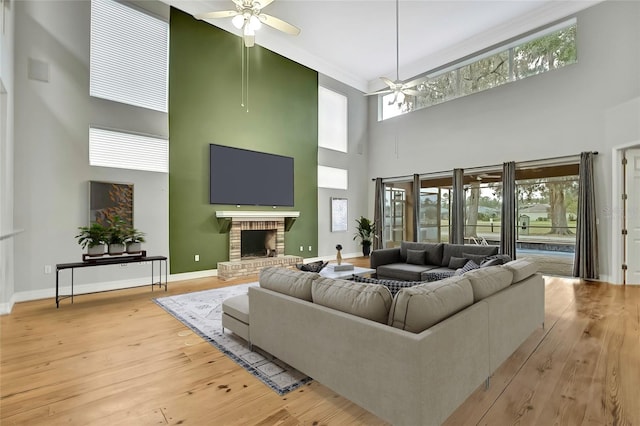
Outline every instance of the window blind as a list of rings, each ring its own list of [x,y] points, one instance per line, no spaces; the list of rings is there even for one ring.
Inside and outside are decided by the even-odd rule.
[[[128,169],[168,173],[168,140],[159,138],[96,128],[90,128],[89,135],[89,158],[91,166],[97,166]]]
[[[164,112],[168,112],[168,49],[169,27],[167,22],[126,5],[112,0],[92,0],[91,5],[90,96],[92,96]]]

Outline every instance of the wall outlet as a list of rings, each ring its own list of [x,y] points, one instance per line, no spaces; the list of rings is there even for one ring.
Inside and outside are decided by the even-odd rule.
[[[50,265],[44,265],[44,273],[47,274],[51,274],[52,272],[52,266]]]
[[[312,246],[310,246],[312,245],[308,246],[308,251],[311,252],[312,250]]]
[[[300,252],[303,252],[304,251],[304,247],[302,246],[300,246]]]
[[[200,257],[197,253],[194,257],[194,259],[197,263],[198,262],[200,261]]]

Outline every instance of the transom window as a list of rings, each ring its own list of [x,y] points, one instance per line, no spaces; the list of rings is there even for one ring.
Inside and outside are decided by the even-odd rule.
[[[418,96],[405,96],[402,102],[393,103],[394,93],[378,96],[380,116],[382,120],[472,94],[563,67],[577,62],[576,33],[576,18],[569,20],[475,56],[455,63],[449,66],[426,73],[425,82],[418,85],[416,89],[425,94]]]

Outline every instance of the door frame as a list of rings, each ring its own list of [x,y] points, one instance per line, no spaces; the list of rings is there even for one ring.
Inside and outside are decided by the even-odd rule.
[[[624,169],[622,165],[622,159],[626,150],[633,149],[640,149],[640,140],[617,146],[612,148],[612,176],[611,209],[604,214],[611,217],[611,247],[610,264],[612,268],[610,276],[612,284],[623,284],[623,275],[621,266],[623,262],[623,250],[625,241],[621,232],[625,225],[623,220],[622,203],[622,193],[624,185]]]

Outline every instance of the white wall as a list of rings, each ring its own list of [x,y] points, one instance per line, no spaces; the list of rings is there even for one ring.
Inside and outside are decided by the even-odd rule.
[[[319,74],[319,85],[347,96],[348,104],[348,152],[344,153],[319,147],[318,160],[319,165],[348,169],[348,190],[318,188],[318,257],[335,257],[336,252],[335,246],[340,243],[343,247],[343,256],[362,255],[362,250],[359,242],[353,240],[357,218],[364,216],[374,219],[368,215],[368,182],[369,176],[367,172],[367,101],[362,92],[326,76]],[[348,202],[348,228],[346,232],[331,232],[330,210],[330,197],[347,198]]]
[[[15,297],[17,301],[55,295],[55,264],[81,261],[83,251],[74,238],[78,227],[88,225],[88,181],[95,180],[134,183],[134,226],[147,233],[147,242],[144,247],[150,255],[168,255],[168,174],[94,167],[88,165],[88,130],[91,125],[168,137],[168,120],[165,114],[97,99],[90,99],[89,92],[90,1],[13,1],[16,11],[15,94],[15,227],[25,230],[15,238]],[[120,266],[88,268],[75,272],[76,292],[108,287],[122,287],[149,282],[150,267],[130,263],[126,268]],[[27,66],[30,57],[49,67],[48,82],[28,79]],[[69,285],[69,270],[61,273],[61,285]],[[44,265],[52,265],[54,273],[44,274]]]
[[[612,174],[611,165],[611,147],[640,139],[640,110],[638,100],[640,96],[640,2],[607,1],[578,13],[578,63],[561,69],[377,123],[377,106],[375,98],[369,104],[370,170],[380,177],[397,176],[498,164],[508,161],[524,161],[578,154],[583,151],[599,151],[596,163],[598,211],[603,212],[611,207]],[[601,257],[601,278],[608,280],[612,273],[612,265],[608,255],[611,251],[611,218],[602,213],[599,218],[599,241]],[[399,141],[397,153],[395,143],[396,135]]]
[[[0,315],[9,312],[14,302],[14,237],[10,236],[14,233],[13,208],[14,203],[13,176],[14,126],[14,79],[13,75],[14,63],[14,24],[15,8],[13,4],[5,1],[0,3],[0,65]]]

